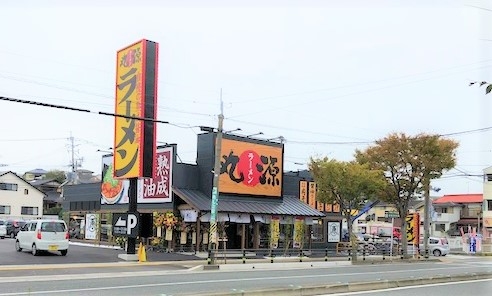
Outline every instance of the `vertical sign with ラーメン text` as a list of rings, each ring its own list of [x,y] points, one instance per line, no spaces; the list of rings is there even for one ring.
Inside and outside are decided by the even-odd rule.
[[[113,174],[116,179],[123,179],[143,177],[151,177],[154,164],[155,146],[156,140],[155,120],[157,112],[157,57],[158,43],[146,40],[142,40],[117,52],[115,111],[114,149]]]

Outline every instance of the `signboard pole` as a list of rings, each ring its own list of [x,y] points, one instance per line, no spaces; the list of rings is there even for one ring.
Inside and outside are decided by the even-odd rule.
[[[137,190],[138,178],[130,178],[129,193],[128,213],[136,213],[137,211]],[[136,254],[136,237],[128,236],[127,241],[128,245],[127,246],[127,254],[131,254],[132,255]]]
[[[426,259],[429,258],[429,248],[428,244],[429,236],[429,231],[430,217],[429,213],[430,203],[430,181],[429,177],[424,177],[424,181],[423,179],[424,185],[424,204],[425,202],[424,211],[424,245],[423,243],[424,251],[424,256]],[[417,244],[420,243],[418,242],[419,238],[417,238]]]

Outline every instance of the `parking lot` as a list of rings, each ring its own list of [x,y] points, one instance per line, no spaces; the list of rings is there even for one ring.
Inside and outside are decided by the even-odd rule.
[[[10,238],[0,239],[0,266],[9,265],[27,265],[50,264],[88,263],[103,263],[118,262],[122,261],[117,255],[125,252],[120,249],[113,249],[75,245],[71,244],[69,248],[67,256],[61,256],[59,252],[49,253],[44,253],[38,256],[34,256],[28,251],[17,252],[15,249],[15,240]],[[165,253],[147,252],[147,260],[151,262],[164,261],[203,260],[194,256],[175,253]]]

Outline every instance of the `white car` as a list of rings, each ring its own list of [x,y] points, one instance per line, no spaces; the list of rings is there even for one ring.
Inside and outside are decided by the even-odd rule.
[[[0,238],[3,239],[5,238],[7,234],[6,225],[6,221],[4,220],[0,220]]]
[[[38,255],[40,251],[59,251],[63,257],[67,254],[69,245],[69,232],[66,223],[62,220],[50,220],[43,219],[39,220],[33,220],[26,223],[17,234],[15,245],[17,251],[30,250],[34,256]]]

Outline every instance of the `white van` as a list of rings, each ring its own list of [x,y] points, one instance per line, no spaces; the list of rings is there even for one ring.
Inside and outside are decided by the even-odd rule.
[[[0,238],[3,239],[4,239],[7,234],[6,223],[6,221],[4,220],[0,220]]]
[[[34,256],[38,255],[40,251],[59,251],[63,257],[67,254],[69,245],[69,235],[66,223],[62,220],[41,219],[39,220],[33,220],[26,223],[17,234],[15,245],[17,251],[30,250]]]

